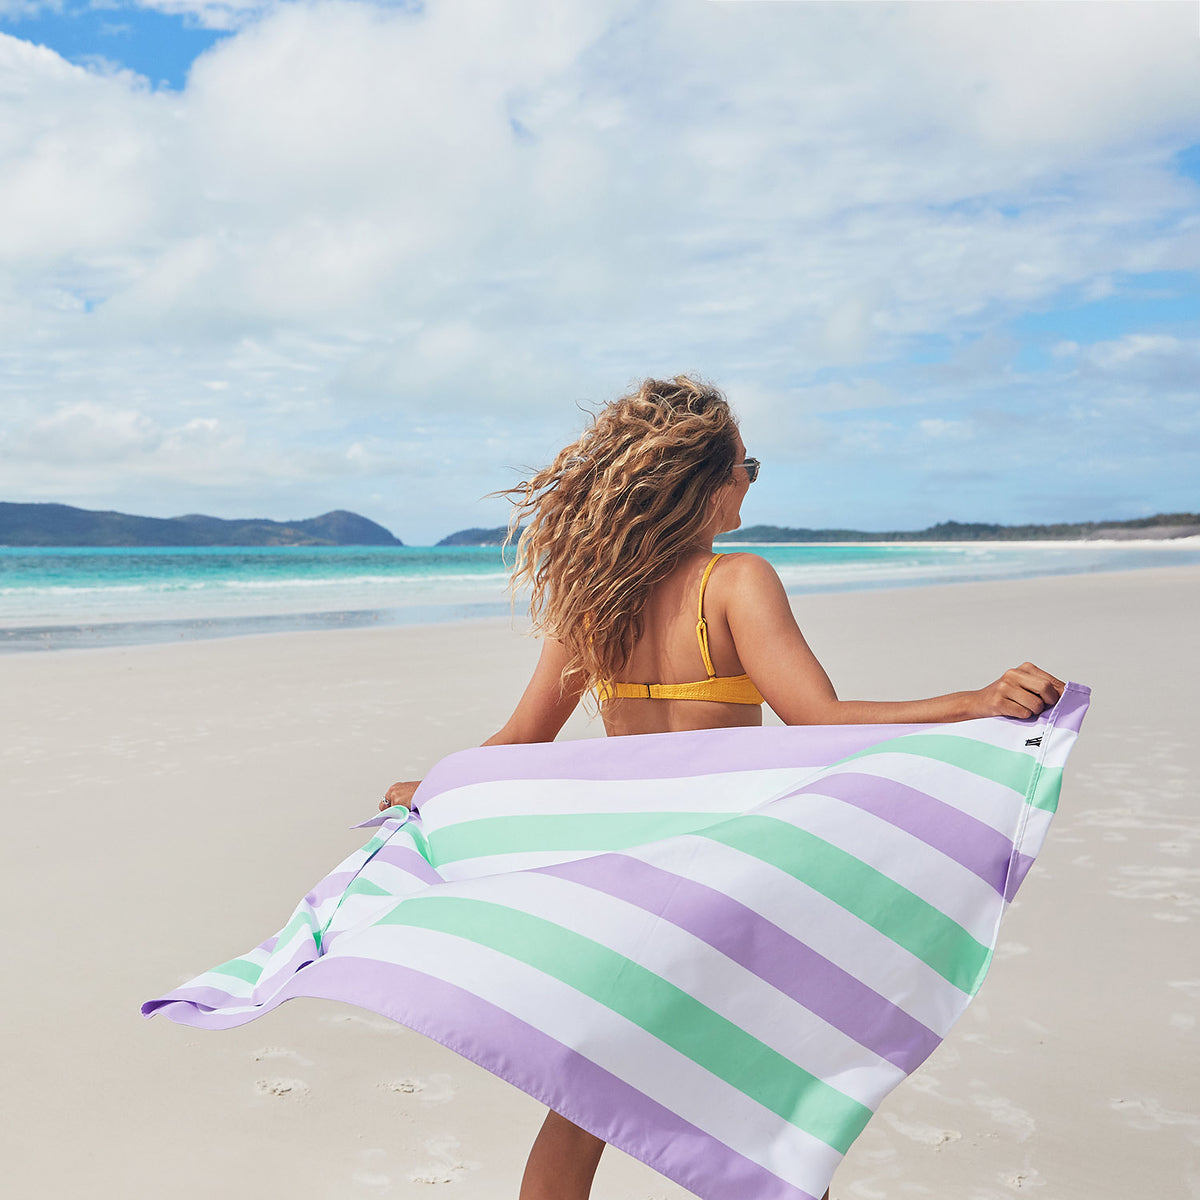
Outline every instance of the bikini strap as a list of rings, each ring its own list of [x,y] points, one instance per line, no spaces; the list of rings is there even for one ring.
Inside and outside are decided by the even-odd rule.
[[[716,672],[710,656],[707,633],[707,625],[703,610],[703,604],[705,591],[709,578],[717,559],[721,557],[721,553],[716,553],[709,561],[703,574],[699,590],[697,636],[708,679],[715,679]]]

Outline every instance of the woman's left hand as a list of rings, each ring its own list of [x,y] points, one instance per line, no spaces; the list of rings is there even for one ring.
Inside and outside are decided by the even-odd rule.
[[[387,791],[384,798],[379,805],[380,812],[394,806],[411,807],[411,800],[421,781],[405,781],[394,783]]]

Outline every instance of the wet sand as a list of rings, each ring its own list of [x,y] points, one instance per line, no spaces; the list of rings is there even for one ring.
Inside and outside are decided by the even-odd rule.
[[[305,890],[363,838],[347,826],[369,815],[389,782],[418,775],[442,754],[482,741],[507,717],[537,653],[506,619],[455,625],[282,634],[170,645],[6,655],[1,663],[6,823],[2,862],[10,909],[3,1033],[7,1189],[15,1196],[90,1197],[289,1195],[300,1200],[390,1196],[515,1197],[525,1155],[543,1112],[536,1103],[440,1047],[368,1012],[303,1000],[239,1029],[216,1035],[140,1018],[137,1005],[275,931]],[[1199,567],[795,598],[800,623],[844,697],[899,698],[982,685],[1024,658],[1093,687],[1093,707],[1066,775],[1062,804],[1045,850],[1010,912],[991,974],[974,1006],[933,1058],[885,1103],[834,1179],[834,1200],[917,1197],[983,1200],[1030,1193],[1061,1200],[1142,1194],[1174,1198],[1200,1194],[1200,1110],[1193,1077],[1200,1054],[1200,812],[1195,801]],[[609,1151],[594,1195],[664,1200],[688,1195],[638,1163]],[[577,713],[563,736],[598,736],[600,728]]]

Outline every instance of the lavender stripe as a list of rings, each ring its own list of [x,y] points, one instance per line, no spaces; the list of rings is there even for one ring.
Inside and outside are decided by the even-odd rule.
[[[409,812],[401,806],[394,806],[351,826],[352,829],[360,829],[377,828],[389,821],[397,821],[395,828],[400,827],[409,820]]]
[[[262,972],[255,984],[251,993],[251,1002],[257,1003],[261,995],[269,995],[280,986],[280,978],[291,976],[319,957],[323,952],[310,931],[307,942],[301,941],[293,950],[286,960],[278,961],[273,957],[264,964]]]
[[[1079,733],[1090,702],[1091,689],[1078,683],[1068,682],[1063,694],[1052,712],[1054,727]]]
[[[927,727],[921,725],[846,725],[826,726],[742,727],[589,739],[554,743],[516,744],[474,748],[448,756],[430,770],[417,796],[423,804],[440,792],[471,783],[535,778],[612,780],[677,778],[745,770],[795,767],[818,768],[877,744]]]
[[[1021,853],[1017,853],[1014,858],[1009,878],[1005,890],[1004,897],[1007,902],[1011,902],[1033,864],[1035,857]]]
[[[815,1200],[811,1196],[742,1156],[575,1051],[491,1003],[460,988],[404,966],[376,960],[340,957],[320,960],[294,978],[270,1000],[246,1014],[207,1013],[177,1000],[152,1001],[142,1009],[149,1016],[158,1008],[176,1022],[202,1028],[228,1028],[243,1024],[297,995],[349,1002],[397,1021],[438,1042],[511,1083],[564,1116],[706,1200],[728,1200],[732,1196],[753,1196],[761,1200]]]
[[[421,854],[411,846],[401,845],[388,845],[376,853],[373,860],[398,868],[429,885],[440,885],[446,882]]]
[[[315,885],[311,891],[304,897],[304,901],[314,909],[318,908],[321,904],[336,895],[340,895],[345,889],[357,876],[361,868],[353,870],[335,871],[325,877]]]
[[[193,1005],[200,1009],[219,1009],[232,1005],[253,1004],[250,997],[238,997],[220,988],[204,985],[186,985],[167,993],[164,997],[142,1003],[141,1013],[148,1017],[160,1010],[171,1008],[169,1015],[172,1020],[179,1021],[181,1013],[188,1011]],[[192,1021],[185,1021],[186,1024],[200,1024]],[[184,1006],[175,1010],[174,1005]]]
[[[438,885],[445,882],[417,850],[405,845],[384,845],[357,869],[333,872],[320,881],[305,897],[306,902],[315,909],[328,900],[342,893],[371,863],[382,863],[403,870],[423,884]]]
[[[937,1034],[853,976],[746,905],[705,885],[620,853],[534,869],[627,901],[689,932],[774,987],[879,1056],[910,1073],[925,1060],[941,1040]]]
[[[823,777],[819,782],[801,787],[781,800],[807,794],[827,796],[872,814],[916,837],[937,851],[959,863],[993,888],[999,895],[1003,895],[1013,851],[1012,841],[988,825],[967,813],[905,784],[869,774],[846,772]]]

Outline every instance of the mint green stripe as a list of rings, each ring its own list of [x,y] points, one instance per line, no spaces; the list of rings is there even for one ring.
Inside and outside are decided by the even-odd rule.
[[[702,836],[740,850],[783,871],[822,894],[916,956],[961,991],[972,995],[982,980],[990,951],[945,913],[872,866],[810,832],[765,815],[747,815],[704,832]]]
[[[1036,779],[1032,795],[1027,799],[1031,806],[1051,813],[1056,813],[1061,792],[1062,768],[1048,768],[1044,766]]]
[[[430,847],[428,838],[423,829],[414,823],[410,822],[402,826],[400,832],[406,833],[410,837],[419,853],[432,865],[432,860],[430,856]]]
[[[840,761],[845,762],[876,754],[906,753],[941,761],[1012,789],[1023,795],[1028,793],[1037,759],[1018,750],[1010,750],[956,735],[928,733],[905,735],[887,742],[866,748]],[[1061,778],[1062,769],[1042,767],[1042,777]],[[1031,802],[1037,807],[1046,807],[1035,797]]]
[[[350,896],[358,894],[376,896],[388,896],[393,894],[389,889],[379,885],[360,875],[347,886],[342,894],[342,900]]]
[[[241,958],[235,958],[210,969],[207,973],[224,975],[239,978],[249,983],[253,984],[257,982],[263,972],[263,965],[253,963]]]
[[[304,929],[312,938],[319,949],[323,931],[316,927],[314,914],[307,906],[303,906],[295,912],[289,922],[276,936],[276,947],[284,945],[290,940],[297,930]]]
[[[420,927],[460,937],[500,952],[566,984],[627,1019],[792,1124],[845,1154],[870,1117],[871,1110],[802,1068],[650,970],[598,942],[548,921],[495,903],[453,896],[430,896],[407,899],[378,923]]]
[[[733,813],[709,813],[650,812],[646,813],[604,813],[487,817],[463,822],[429,833],[429,860],[435,866],[481,856],[556,850],[601,852],[623,849],[665,838],[693,832],[728,819]]]

